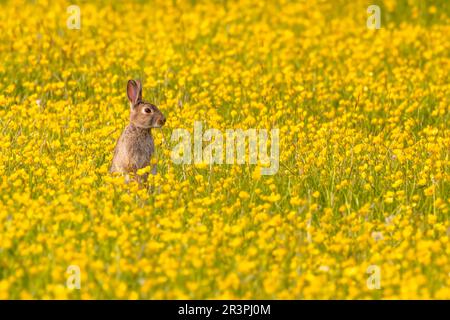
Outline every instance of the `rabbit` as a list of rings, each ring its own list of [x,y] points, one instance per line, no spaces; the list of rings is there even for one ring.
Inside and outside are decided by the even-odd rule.
[[[130,104],[130,122],[126,127],[119,138],[115,147],[110,173],[118,172],[126,175],[126,180],[129,181],[129,173],[133,174],[138,183],[145,183],[148,177],[148,173],[140,176],[136,175],[137,170],[150,165],[150,160],[155,150],[153,138],[151,132],[151,128],[160,128],[166,123],[166,118],[156,106],[148,102],[142,101],[142,86],[140,80],[129,80],[127,86],[127,94]],[[156,165],[152,169],[152,173],[156,175]]]

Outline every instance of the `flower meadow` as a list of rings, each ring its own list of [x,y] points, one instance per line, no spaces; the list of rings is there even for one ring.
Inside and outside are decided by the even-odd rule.
[[[450,299],[450,37],[450,5],[446,0],[326,1],[251,0],[231,1],[17,1],[0,1],[0,299]],[[274,175],[261,175],[262,164],[211,164],[205,163],[177,164],[172,161],[173,131],[180,128],[193,132],[194,121],[200,121],[205,129],[279,129],[279,169]],[[129,79],[142,79],[144,99],[157,105],[168,120],[162,129],[152,129],[156,151],[151,161],[158,168],[146,187],[109,173],[114,146],[130,116],[125,86]],[[379,5],[382,28],[371,30],[367,25],[369,5]],[[71,28],[69,5],[79,6],[80,28]],[[74,269],[79,276],[78,287],[69,286]]]

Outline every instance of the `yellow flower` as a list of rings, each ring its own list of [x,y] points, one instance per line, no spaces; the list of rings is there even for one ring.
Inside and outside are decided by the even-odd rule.
[[[424,189],[424,193],[426,196],[430,196],[434,195],[435,191],[435,185],[432,185],[428,187],[429,188]]]
[[[240,191],[239,193],[239,197],[242,199],[247,199],[251,196],[245,191]]]
[[[278,194],[272,193],[271,195],[267,197],[267,199],[268,201],[273,203],[279,201],[281,198],[282,197]]]

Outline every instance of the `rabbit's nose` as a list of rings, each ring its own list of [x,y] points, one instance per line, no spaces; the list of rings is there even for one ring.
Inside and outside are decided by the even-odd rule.
[[[164,125],[166,121],[166,119],[163,115],[163,117],[161,117],[159,121],[160,125]]]

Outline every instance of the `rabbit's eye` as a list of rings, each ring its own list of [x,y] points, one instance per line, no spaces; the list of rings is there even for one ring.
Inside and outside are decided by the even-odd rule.
[[[150,113],[153,111],[149,108],[146,108],[144,109],[145,113]]]

